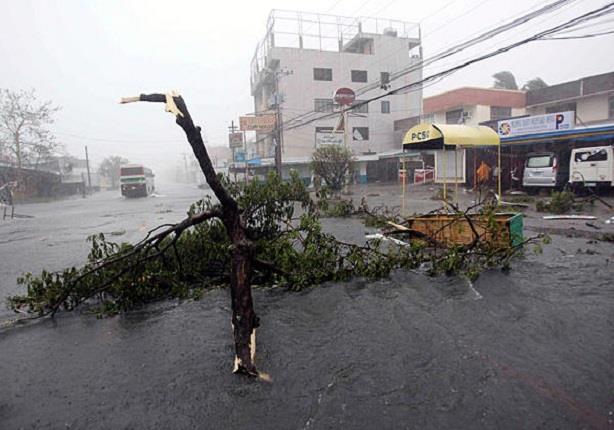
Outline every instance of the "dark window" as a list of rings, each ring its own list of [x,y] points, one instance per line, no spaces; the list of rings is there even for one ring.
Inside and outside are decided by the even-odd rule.
[[[390,112],[390,101],[381,101],[381,113],[384,113],[389,114]]]
[[[446,123],[449,124],[460,124],[463,112],[463,109],[457,109],[459,110],[455,110],[446,112]]]
[[[614,119],[614,96],[609,98],[609,119]]]
[[[605,149],[602,148],[597,150],[591,150],[576,152],[574,158],[575,162],[590,162],[603,161],[607,161],[607,153]]]
[[[314,99],[314,111],[319,112],[332,112],[334,104],[332,99]]]
[[[493,120],[497,120],[511,117],[512,115],[512,107],[492,106],[490,108],[490,119]]]
[[[315,130],[316,133],[332,133],[333,131],[333,127],[316,127]]]
[[[389,84],[390,80],[390,73],[388,72],[381,72],[380,75],[380,80],[382,85]]]
[[[367,71],[363,70],[351,70],[351,81],[354,82],[367,82]]]
[[[142,175],[144,174],[143,167],[122,167],[120,170],[120,175],[123,176]]]
[[[357,100],[353,103],[356,107],[352,109],[353,112],[358,113],[368,113],[368,103],[365,103],[365,101]]]
[[[313,70],[314,80],[323,81],[332,81],[332,69],[330,68],[314,68]]]
[[[529,168],[539,168],[552,167],[553,157],[550,155],[540,155],[538,156],[531,156],[527,158],[526,166]]]
[[[576,112],[576,104],[577,103],[574,102],[570,103],[559,104],[551,106],[545,108],[546,115],[547,114],[560,112],[571,111]]]
[[[368,141],[369,139],[369,128],[367,127],[354,127],[352,133],[352,140],[355,141]]]

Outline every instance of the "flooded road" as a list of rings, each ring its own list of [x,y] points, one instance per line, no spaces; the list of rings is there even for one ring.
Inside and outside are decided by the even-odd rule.
[[[0,420],[3,428],[234,428],[266,429],[387,428],[429,429],[452,428],[590,428],[603,429],[613,427],[614,292],[611,244],[590,244],[597,255],[577,253],[578,241],[557,236],[545,253],[517,263],[509,276],[497,271],[484,274],[473,286],[458,278],[429,278],[419,273],[397,272],[390,280],[329,285],[294,294],[279,290],[257,290],[255,298],[263,324],[258,333],[258,363],[261,370],[270,374],[274,382],[266,383],[231,375],[232,348],[228,291],[210,291],[199,302],[163,303],[103,321],[84,315],[64,315],[57,320],[0,333],[0,381]]]
[[[90,235],[102,232],[111,240],[118,242],[138,242],[148,230],[162,223],[179,221],[184,217],[189,206],[207,193],[193,185],[173,184],[164,184],[159,186],[155,194],[147,198],[127,199],[122,197],[119,190],[105,191],[93,194],[84,199],[80,197],[50,202],[16,205],[15,213],[20,217],[14,219],[0,220],[0,321],[12,315],[4,306],[5,298],[18,293],[15,279],[27,270],[38,275],[43,269],[52,270],[60,270],[67,267],[83,264],[90,249],[86,239]]]
[[[100,320],[88,315],[68,314],[29,326],[0,330],[0,429],[52,429],[63,428],[114,429],[187,428],[272,429],[386,428],[429,429],[453,428],[614,429],[614,245],[581,238],[555,237],[543,253],[515,261],[509,275],[496,270],[482,275],[473,286],[460,278],[431,278],[417,272],[395,272],[390,279],[372,282],[356,279],[349,283],[331,284],[294,294],[280,289],[255,291],[255,303],[263,324],[258,331],[258,367],[272,377],[271,384],[231,375],[233,347],[230,329],[229,291],[209,291],[200,301],[163,302],[119,316]],[[38,215],[33,219],[21,219],[10,228],[0,224],[0,233],[16,235],[24,239],[0,246],[4,263],[1,269],[2,296],[15,292],[14,277],[24,268],[60,267],[81,262],[87,249],[83,239],[96,231],[124,231],[117,240],[137,240],[145,227],[182,217],[188,204],[202,191],[194,189],[168,197],[123,202],[112,195],[95,195],[86,209],[74,201],[65,201],[66,212],[43,210],[52,206],[21,206],[20,211]],[[365,227],[351,220],[326,220],[325,225],[345,240],[363,236]],[[56,227],[50,235],[45,225]]]

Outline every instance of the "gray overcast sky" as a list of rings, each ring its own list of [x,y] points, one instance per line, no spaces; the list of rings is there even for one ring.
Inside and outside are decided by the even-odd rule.
[[[49,99],[62,106],[53,130],[69,152],[81,156],[86,143],[95,163],[110,154],[122,155],[135,162],[145,162],[156,168],[175,163],[181,153],[190,151],[178,128],[160,105],[118,105],[119,97],[176,89],[184,95],[197,123],[202,126],[211,145],[225,145],[228,123],[242,114],[253,110],[249,89],[249,65],[257,42],[263,37],[268,13],[275,8],[353,16],[363,15],[417,22],[421,20],[425,56],[430,56],[480,30],[491,28],[524,12],[552,1],[520,0],[330,0],[188,1],[136,0],[0,0],[2,23],[0,30],[0,87],[12,89],[35,88],[42,99]],[[468,68],[425,90],[426,96],[463,85],[491,86],[491,74],[501,70],[512,70],[520,82],[539,75],[550,84],[614,70],[614,35],[594,39],[536,42]],[[442,69],[472,55],[520,38],[607,3],[603,0],[577,0],[565,8],[427,69],[425,75]]]

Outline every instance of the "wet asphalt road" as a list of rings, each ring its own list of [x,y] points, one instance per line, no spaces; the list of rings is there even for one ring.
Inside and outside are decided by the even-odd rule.
[[[147,198],[127,199],[121,197],[119,190],[96,193],[86,198],[76,197],[64,200],[41,203],[16,205],[16,215],[26,216],[0,222],[0,308],[0,321],[10,315],[3,304],[7,296],[17,293],[16,278],[27,270],[37,274],[43,269],[57,270],[70,266],[83,264],[89,250],[86,238],[90,235],[101,232],[105,233],[111,240],[133,242],[140,240],[149,229],[166,222],[177,222],[184,217],[190,204],[196,201],[207,193],[193,185],[169,184],[171,185],[159,185],[154,195]]]
[[[387,428],[434,429],[451,428],[614,429],[614,245],[557,235],[544,252],[516,262],[509,276],[497,271],[483,274],[473,286],[458,278],[430,278],[419,273],[397,272],[389,280],[328,285],[300,293],[258,289],[254,299],[263,324],[258,333],[258,363],[261,370],[270,374],[274,382],[266,383],[231,375],[232,346],[228,291],[210,291],[198,302],[163,302],[120,316],[101,320],[85,315],[63,315],[56,320],[0,331],[0,428],[78,428],[99,429],[134,428],[223,428],[270,429]],[[39,238],[43,228],[19,224],[26,238],[8,246],[0,244],[1,259],[12,263],[1,271],[2,295],[12,275],[26,267],[80,262],[86,245],[76,243],[94,228],[127,230],[121,239],[137,240],[143,227],[179,218],[200,190],[183,191],[180,197],[125,201],[98,194],[87,213],[100,213],[101,220],[82,215],[81,205],[69,200],[64,215],[48,215],[59,233]],[[328,225],[347,238],[363,233],[358,222],[332,221]],[[104,217],[116,207],[129,208],[120,218]],[[19,253],[25,251],[26,261],[15,262]],[[0,224],[0,239],[5,240],[6,227]]]

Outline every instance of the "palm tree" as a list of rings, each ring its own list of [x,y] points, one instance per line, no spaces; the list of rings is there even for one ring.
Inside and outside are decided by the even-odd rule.
[[[548,87],[548,85],[544,80],[539,77],[535,77],[535,78],[529,80],[523,85],[522,90],[524,91],[528,91],[542,89]]]
[[[494,88],[503,89],[514,90],[518,90],[518,86],[515,78],[513,74],[509,71],[501,71],[491,76],[494,78]]]

